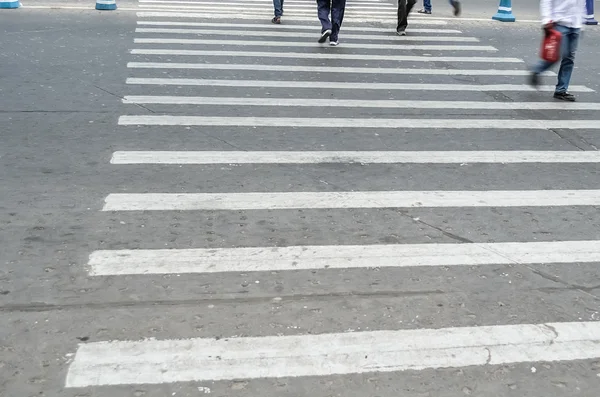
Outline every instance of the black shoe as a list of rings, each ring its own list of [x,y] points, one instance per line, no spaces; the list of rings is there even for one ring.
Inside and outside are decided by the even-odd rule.
[[[529,77],[529,85],[536,89],[538,89],[538,88],[540,84],[540,78],[538,73],[532,72]]]
[[[452,0],[454,1],[451,1],[451,4],[454,9],[454,16],[460,16],[461,12],[461,5],[460,1],[456,0]]]
[[[277,24],[281,24],[281,20],[280,17],[274,17],[271,21],[272,23]]]
[[[328,30],[323,31],[320,38],[319,37],[318,43],[325,43],[328,38],[329,38],[332,33],[332,30],[330,29],[326,29]]]
[[[421,14],[432,14],[432,11],[430,10],[423,9],[416,11]]]
[[[576,100],[575,96],[567,92],[555,92],[554,94],[554,98],[557,99],[570,102],[575,102]]]

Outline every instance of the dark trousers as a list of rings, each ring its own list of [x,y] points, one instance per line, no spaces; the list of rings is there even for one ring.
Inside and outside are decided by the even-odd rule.
[[[555,28],[557,30],[562,34],[560,67],[558,75],[558,83],[555,89],[555,93],[562,93],[567,92],[570,82],[574,66],[575,57],[581,32],[581,29],[568,27],[561,25],[556,25]],[[536,73],[542,73],[551,68],[555,64],[541,59],[538,64],[532,69]]]
[[[403,31],[407,29],[408,23],[408,17],[414,5],[416,4],[417,0],[398,0],[398,20],[397,31]]]
[[[274,13],[275,17],[281,17],[283,14],[283,6],[284,0],[273,0],[274,8]]]
[[[322,26],[321,32],[331,29],[332,33],[330,37],[330,41],[337,41],[340,28],[342,24],[345,8],[346,0],[317,0],[318,16]],[[331,21],[329,17],[331,13]]]

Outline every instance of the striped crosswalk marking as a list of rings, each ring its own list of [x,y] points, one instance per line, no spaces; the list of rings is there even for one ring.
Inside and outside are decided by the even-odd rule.
[[[395,168],[451,168],[459,172],[466,163],[489,171],[524,170],[533,182],[526,190],[499,190],[487,185],[481,190],[430,190],[426,180],[413,192],[381,185],[369,190],[315,189],[285,181],[274,191],[270,180],[257,185],[251,180],[244,193],[229,186],[179,186],[177,190],[163,191],[164,185],[125,184],[106,193],[102,211],[132,223],[141,217],[220,217],[223,223],[240,216],[290,219],[289,215],[316,210],[335,220],[349,211],[364,216],[383,208],[442,213],[514,211],[591,211],[600,204],[600,191],[590,177],[589,189],[566,188],[535,184],[535,171],[599,166],[600,154],[583,136],[600,129],[599,104],[589,102],[593,88],[572,84],[570,91],[583,94],[577,103],[554,102],[525,83],[529,73],[523,59],[505,56],[489,43],[464,33],[445,20],[412,15],[407,37],[396,36],[396,4],[377,0],[349,0],[339,48],[316,44],[320,31],[315,1],[286,0],[283,25],[272,24],[272,0],[138,0],[136,34],[118,125],[126,133],[143,140],[137,147],[129,138],[111,154],[110,163],[124,173],[229,172],[236,163],[245,178],[264,168],[277,173],[282,166],[294,171],[325,167],[356,171]],[[531,324],[500,325],[502,318],[471,327],[452,327],[440,321],[423,330],[400,324],[373,331],[340,333],[346,325],[309,334],[244,332],[244,337],[218,338],[209,330],[201,338],[181,339],[165,333],[160,340],[137,340],[139,335],[80,344],[69,367],[65,384],[68,388],[316,376],[594,359],[600,358],[600,322],[557,322],[553,319],[525,320]],[[335,276],[370,271],[438,274],[442,271],[459,274],[520,268],[526,271],[547,263],[561,269],[574,263],[594,269],[600,261],[600,241],[595,236],[569,241],[538,241],[534,238],[480,236],[469,240],[503,242],[356,244],[356,240],[334,245],[325,238],[268,244],[255,235],[244,242],[228,235],[234,245],[208,240],[213,244],[147,244],[142,236],[132,245],[99,245],[89,256],[86,270],[94,278],[111,277],[119,282],[167,280],[175,274],[209,281],[219,290],[231,291],[230,281],[248,273],[285,280],[307,273]],[[474,149],[445,151],[446,140],[419,145],[388,144],[400,134],[404,142],[419,134],[469,137],[469,142],[452,142],[451,148]],[[543,150],[520,150],[518,143],[497,142],[495,135],[531,139],[523,148],[538,147],[531,141],[550,136],[561,143],[543,142]],[[544,84],[539,91],[550,94],[556,87]],[[339,143],[338,131],[353,139]],[[272,300],[267,289],[263,289],[261,299]],[[185,138],[173,139],[173,133],[182,132]],[[476,189],[466,181],[459,188]],[[343,283],[332,286],[347,293]],[[267,139],[276,139],[275,151]],[[367,135],[374,137],[372,142],[361,140]],[[249,145],[242,134],[253,137]]]
[[[495,91],[514,91],[533,92],[537,89],[525,84],[455,84],[401,83],[378,83],[314,81],[250,80],[171,78],[170,78],[127,78],[127,84],[151,85],[203,86],[232,87],[306,88],[335,89],[366,90],[406,90],[429,91],[474,91],[478,92]],[[595,92],[587,86],[573,85],[569,87],[571,92]],[[540,86],[537,90],[551,92],[555,90],[555,86]]]
[[[320,81],[316,82],[299,81],[245,80],[213,79],[171,78],[127,78],[127,84],[160,85],[220,86],[225,87],[266,87],[275,88],[279,87],[290,88],[311,88],[334,89],[359,89],[382,90],[457,91],[526,91],[530,92],[538,90],[551,92],[555,90],[554,86],[541,86],[536,89],[526,84],[443,84],[399,83],[377,83]],[[571,92],[595,92],[586,86],[574,85],[569,87]]]
[[[215,35],[253,37],[272,37],[274,32],[267,30],[226,30],[218,29],[214,30],[206,29],[189,29],[167,28],[137,28],[135,33],[155,33],[178,34],[203,35]],[[387,35],[374,35],[344,34],[344,39],[367,40],[383,40],[391,42],[394,41],[398,43],[409,42],[480,42],[476,37],[451,36],[414,36],[410,37],[406,36],[402,37]],[[315,33],[303,32],[277,32],[278,37],[308,38],[313,39],[316,37]],[[257,43],[261,45],[264,43]]]
[[[263,127],[342,128],[413,129],[417,128],[426,129],[509,129],[592,129],[596,130],[600,129],[600,119],[590,120],[542,120],[482,119],[435,119],[379,118],[375,119],[365,118],[332,118],[242,117],[213,117],[191,116],[149,115],[128,115],[119,117],[119,125],[151,125],[174,126],[223,126],[246,127]]]
[[[312,41],[298,42],[285,41],[287,42],[274,41],[260,42],[249,40],[220,40],[198,39],[162,38],[137,38],[133,40],[137,44],[180,44],[207,45],[238,46],[280,47],[301,47],[314,48],[316,44]],[[416,50],[439,51],[497,51],[496,47],[484,45],[456,45],[408,44],[401,44],[404,40],[397,40],[398,44],[382,44],[360,43],[345,43],[344,48],[363,49]]]
[[[222,28],[222,30],[233,31],[244,29],[250,32],[257,30],[264,30],[264,29],[281,31],[292,30],[309,30],[313,32],[320,30],[318,25],[274,25],[238,23],[195,22],[187,21],[161,21],[139,20],[136,25],[145,26],[171,26],[204,27]],[[344,32],[355,32],[360,33],[364,37],[371,37],[370,33],[382,33],[389,37],[394,37],[395,33],[388,28],[379,28],[368,26],[363,26],[359,27],[353,26],[344,26]],[[410,28],[412,33],[458,34],[463,32],[454,29],[438,28],[434,29],[430,28]]]
[[[138,274],[221,273],[231,272],[304,270],[313,269],[335,269],[391,267],[472,266],[546,263],[591,263],[600,262],[600,241],[574,241],[511,243],[423,244],[303,246],[275,247],[255,247],[200,249],[106,250],[92,252],[89,259],[90,274],[96,276]]]
[[[428,151],[303,151],[297,152],[289,151],[137,151],[118,151],[113,153],[110,164],[312,164],[335,163],[387,164],[402,163],[435,164],[490,163],[500,164],[509,163],[600,163],[600,151],[438,151],[434,152]]]
[[[530,73],[525,70],[493,69],[437,69],[421,68],[417,69],[403,68],[379,68],[357,67],[338,67],[334,68],[325,66],[272,65],[241,64],[197,63],[153,62],[129,62],[126,67],[134,69],[181,69],[204,70],[245,70],[286,72],[290,73],[297,72],[338,73],[407,75],[426,75],[459,76],[526,76]],[[553,72],[547,72],[543,75],[552,76],[556,74]],[[549,107],[556,106],[556,103],[548,103]],[[567,103],[560,106],[570,106],[573,104]],[[329,101],[330,104],[335,101]]]
[[[506,57],[485,57],[437,56],[425,55],[421,56],[405,55],[358,54],[318,53],[309,53],[277,52],[277,58],[310,59],[329,59],[352,60],[368,60],[418,62],[453,62],[476,63],[524,63],[522,59]],[[159,49],[133,49],[129,51],[135,55],[171,55],[194,56],[214,56],[229,57],[233,58],[238,57],[250,57],[257,58],[274,56],[272,52],[250,51],[237,51],[199,50]]]
[[[219,19],[256,19],[270,15],[269,11],[249,13],[248,12],[240,13],[236,11],[230,11],[225,10],[212,13],[205,12],[201,12],[152,11],[143,11],[137,12],[137,16],[141,18],[176,18]],[[443,20],[425,19],[415,19],[411,21],[411,25],[430,25],[447,25],[447,22]],[[286,17],[286,21],[293,22],[315,22],[315,16],[310,16],[298,16]],[[371,22],[374,16],[356,17],[343,18],[345,23],[355,22],[356,23]],[[393,12],[385,19],[379,17],[380,21],[391,22],[396,22]],[[316,30],[320,29],[317,26]]]
[[[371,191],[349,192],[285,192],[217,193],[120,193],[107,195],[103,211],[191,210],[258,210],[267,209],[272,210],[295,209],[369,208],[460,207],[504,207],[581,206],[600,206],[600,190],[543,190],[493,191]]]
[[[66,387],[130,384],[146,384],[235,379],[272,378],[413,370],[522,363],[520,362],[579,360],[600,357],[600,322],[533,324],[412,330],[363,332],[311,335],[299,335],[213,339],[155,340],[98,342],[80,345],[67,377]]]

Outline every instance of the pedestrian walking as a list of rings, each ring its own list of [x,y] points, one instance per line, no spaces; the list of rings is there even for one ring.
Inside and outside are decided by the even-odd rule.
[[[423,9],[419,10],[418,13],[425,14],[430,14],[432,13],[432,9],[431,0],[423,0]]]
[[[338,35],[342,24],[345,8],[346,0],[317,0],[318,17],[322,26],[321,35],[318,41],[320,43],[325,43],[329,38],[331,46],[337,46],[339,43]]]
[[[541,0],[540,7],[542,19],[542,25],[547,35],[553,29],[561,33],[560,63],[560,67],[558,75],[558,82],[555,88],[554,97],[556,99],[572,102],[576,101],[575,95],[568,93],[568,89],[574,67],[575,56],[578,45],[581,29],[587,15],[586,0]],[[556,62],[552,62],[541,59],[533,68],[530,78],[530,84],[535,87],[538,87],[540,83],[540,74],[551,68]]]
[[[402,36],[406,36],[406,29],[408,25],[408,16],[416,3],[416,0],[398,0],[398,23],[396,31],[398,35]],[[452,7],[454,16],[459,16],[461,12],[461,4],[459,0],[449,0],[449,3]],[[432,9],[431,0],[423,0],[424,8],[417,12],[424,14],[432,14]]]
[[[272,23],[276,24],[280,24],[281,22],[281,17],[283,14],[283,6],[284,0],[273,0],[274,10],[274,18],[272,19]]]

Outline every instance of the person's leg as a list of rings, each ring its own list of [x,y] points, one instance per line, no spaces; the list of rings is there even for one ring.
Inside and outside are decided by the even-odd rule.
[[[449,0],[450,5],[454,8],[453,9],[454,16],[459,16],[461,12],[461,4],[459,0]]]
[[[416,4],[417,0],[398,0],[398,24],[396,29],[398,33],[404,35],[406,29],[408,25],[408,17],[414,5]]]
[[[407,3],[407,16],[409,15],[412,10],[414,6],[417,2],[417,0],[408,0]]]
[[[398,0],[397,27],[397,32],[404,32],[406,29],[408,25],[407,15],[407,0]]]
[[[282,10],[283,4],[283,0],[273,0],[274,10],[274,16],[277,17],[281,17],[283,12],[283,8]]]
[[[432,7],[431,0],[424,0],[423,2],[424,10],[430,12],[432,11]]]
[[[555,91],[557,93],[566,93],[568,89],[574,67],[574,62],[580,34],[580,29],[570,28],[560,26],[556,28],[563,34],[562,38],[561,53],[561,64],[558,75],[558,82]]]
[[[343,20],[345,8],[346,0],[332,0],[331,14],[332,24],[332,33],[330,37],[330,42],[338,42],[338,36]]]
[[[332,29],[332,25],[329,18],[330,10],[330,0],[317,0],[317,5],[318,17],[321,23],[322,27],[321,32]]]
[[[330,10],[330,0],[317,0],[317,5],[318,17],[321,23],[322,27],[321,31],[321,35],[318,41],[319,43],[323,43],[330,37],[332,30],[332,24],[329,18]]]

